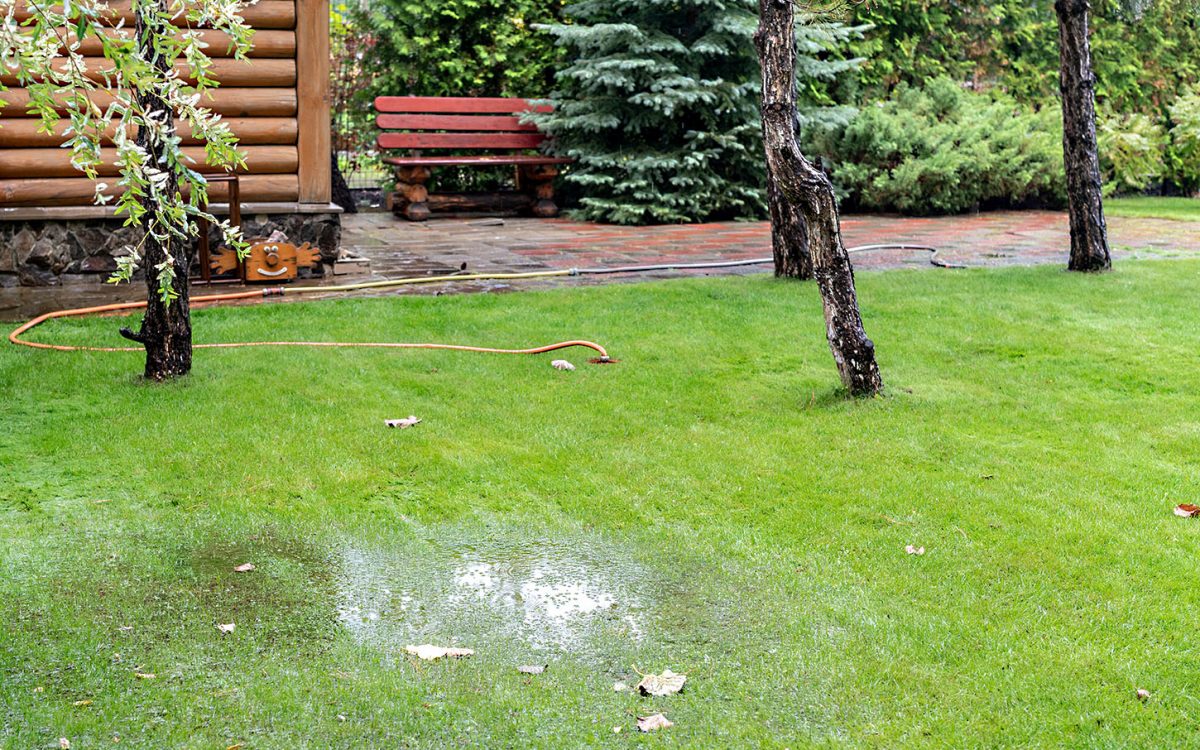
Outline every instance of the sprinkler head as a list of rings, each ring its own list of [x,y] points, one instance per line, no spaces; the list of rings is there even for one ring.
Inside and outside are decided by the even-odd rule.
[[[602,356],[588,360],[590,364],[614,364],[620,361],[615,359],[614,359],[607,355]]]

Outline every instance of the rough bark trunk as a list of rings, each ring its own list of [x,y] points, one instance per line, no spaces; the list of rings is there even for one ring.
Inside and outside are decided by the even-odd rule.
[[[833,188],[825,174],[808,161],[800,151],[793,125],[795,114],[795,44],[793,0],[760,0],[760,23],[754,39],[760,55],[763,78],[763,127],[768,169],[786,202],[804,218],[805,244],[811,256],[813,271],[824,306],[827,338],[843,383],[853,396],[869,396],[881,392],[883,385],[872,342],[866,335],[858,306],[852,267],[840,234],[840,222]]]
[[[768,174],[767,187],[767,194],[772,230],[772,250],[776,277],[808,280],[813,278],[812,260],[806,242],[806,228],[803,215],[787,200],[778,186],[773,175]]]
[[[1064,127],[1063,144],[1068,195],[1071,245],[1068,269],[1078,271],[1102,271],[1112,267],[1102,202],[1102,190],[1097,143],[1095,105],[1095,80],[1092,69],[1089,38],[1090,0],[1056,0],[1055,8],[1058,19],[1060,56],[1060,85],[1062,98]]]
[[[160,381],[184,375],[191,371],[192,347],[188,278],[192,261],[191,243],[175,239],[167,248],[147,232],[142,251],[142,267],[145,273],[148,297],[148,303],[139,333],[128,336],[144,345],[147,354],[144,374],[147,379]],[[146,14],[139,9],[135,22],[135,31],[141,55],[163,72],[171,70],[171,61],[154,58],[148,35],[152,33]],[[169,303],[163,301],[159,293],[157,266],[165,261],[169,250],[174,259],[174,289],[178,297]],[[158,112],[168,128],[173,127],[173,113],[155,89],[137,94],[139,102],[147,111]],[[151,132],[144,127],[139,129],[137,138],[139,145],[145,148],[150,162],[159,162],[165,146],[151,137]],[[177,190],[177,181],[173,173],[161,189],[170,196]],[[154,215],[154,202],[148,196],[143,202],[149,218]],[[166,0],[158,0],[156,4],[161,12],[166,12]]]

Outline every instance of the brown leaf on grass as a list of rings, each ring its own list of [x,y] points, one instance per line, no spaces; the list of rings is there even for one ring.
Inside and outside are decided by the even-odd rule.
[[[239,750],[243,747],[243,743],[239,743],[227,746],[226,750]]]
[[[255,564],[247,562],[243,564],[235,566],[233,569],[236,572],[242,573],[246,572],[250,572],[255,570]]]
[[[410,415],[409,417],[401,419],[385,420],[386,425],[391,428],[399,428],[403,429],[411,427],[423,421],[414,415]]]
[[[1192,504],[1179,504],[1174,509],[1174,515],[1181,517],[1192,517],[1200,515],[1200,506]]]
[[[921,556],[925,554],[925,547],[916,547],[910,544],[905,547],[906,554],[912,555]]]
[[[428,644],[424,644],[419,646],[409,645],[404,648],[406,652],[423,660],[436,660],[445,657],[458,658],[474,655],[474,650],[463,648],[441,647]]]
[[[152,673],[134,672],[134,676],[139,679],[145,680],[149,680],[156,679],[156,674]]]
[[[518,666],[517,671],[521,673],[534,675],[541,674],[545,671],[547,665],[526,665],[522,666]]]
[[[659,675],[650,674],[644,675],[639,683],[635,687],[642,695],[663,696],[674,694],[682,690],[687,679],[686,675],[673,673],[670,669],[664,669],[663,673]]]
[[[220,624],[220,623],[215,626],[222,634],[232,634],[236,627],[235,623],[230,623]]]
[[[647,717],[639,717],[637,720],[637,726],[640,731],[645,732],[649,732],[667,728],[673,726],[673,722],[669,721],[661,712]]]
[[[80,700],[73,702],[72,706],[81,707],[85,707],[90,705],[94,702],[90,699],[83,699],[85,700]]]

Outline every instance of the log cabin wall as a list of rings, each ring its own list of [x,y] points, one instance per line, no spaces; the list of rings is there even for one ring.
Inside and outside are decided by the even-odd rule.
[[[243,17],[256,31],[248,62],[234,61],[229,55],[226,36],[216,31],[207,32],[208,54],[214,58],[220,87],[209,94],[207,105],[226,118],[247,156],[241,179],[241,200],[262,213],[310,213],[330,210],[331,185],[330,138],[328,0],[263,0],[246,8]],[[111,209],[93,206],[94,184],[71,168],[69,151],[61,149],[63,124],[56,135],[38,134],[38,123],[26,113],[27,94],[23,89],[12,88],[2,96],[9,103],[0,109],[0,210],[0,218],[32,219],[35,213],[7,209],[35,208],[40,219],[111,215]],[[112,2],[114,17],[133,23],[129,2]],[[181,131],[200,165],[204,150]],[[225,199],[223,184],[211,191],[214,204]],[[84,50],[99,56],[99,44],[92,41]],[[116,174],[110,161],[101,176]],[[102,57],[95,59],[95,68],[103,65]],[[106,97],[102,92],[95,99],[102,103]],[[0,76],[7,86],[16,83]]]

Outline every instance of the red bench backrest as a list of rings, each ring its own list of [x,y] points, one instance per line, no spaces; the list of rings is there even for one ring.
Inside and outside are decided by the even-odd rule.
[[[381,149],[531,149],[539,147],[547,138],[532,124],[521,124],[519,115],[526,112],[550,112],[553,107],[517,98],[398,97],[385,96],[376,98],[377,126],[383,131],[376,140]],[[399,129],[406,132],[385,132]]]

